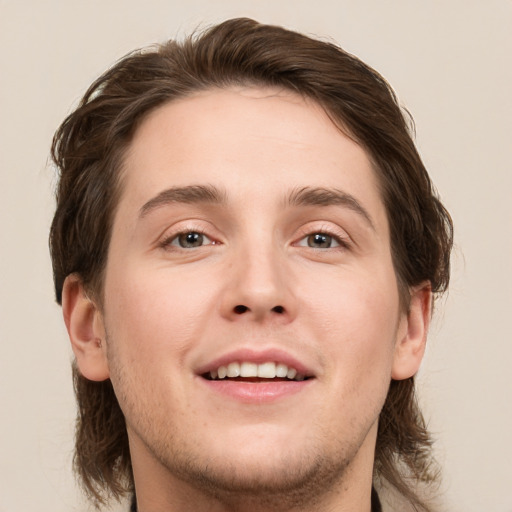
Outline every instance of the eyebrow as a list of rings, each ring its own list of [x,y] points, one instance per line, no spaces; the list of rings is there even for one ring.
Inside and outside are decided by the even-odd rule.
[[[172,187],[161,192],[144,204],[140,210],[139,215],[141,219],[154,210],[173,203],[183,203],[194,204],[201,203],[222,205],[227,203],[227,193],[213,185],[188,185],[181,187]],[[292,190],[285,202],[289,206],[295,207],[300,206],[344,206],[358,214],[375,230],[374,224],[370,215],[354,196],[337,189],[318,187],[304,187]]]
[[[307,187],[303,187],[292,191],[287,200],[288,205],[293,206],[343,206],[348,208],[362,217],[374,231],[375,227],[371,217],[367,210],[363,207],[355,197],[347,193],[337,189],[318,187],[313,188]]]
[[[187,203],[192,204],[196,203],[219,204],[226,204],[226,193],[212,185],[189,185],[181,187],[172,187],[163,191],[145,203],[141,208],[138,216],[142,218],[152,211],[158,208],[174,203]]]

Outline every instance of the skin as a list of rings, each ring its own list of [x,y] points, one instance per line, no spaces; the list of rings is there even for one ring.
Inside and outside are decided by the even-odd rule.
[[[103,292],[103,309],[87,296],[77,275],[68,277],[64,289],[64,316],[81,373],[91,380],[111,379],[127,423],[140,512],[259,510],[369,511],[373,464],[378,418],[391,380],[414,376],[422,359],[430,314],[431,295],[428,283],[412,290],[409,311],[401,311],[390,247],[389,226],[374,170],[363,148],[338,130],[319,106],[292,93],[269,89],[242,88],[207,91],[168,104],[151,113],[139,127],[126,157],[122,178],[123,189],[114,220]],[[302,363],[313,377],[298,391],[273,400],[245,402],[210,388],[197,370],[238,348],[253,351],[279,349]],[[290,204],[289,196],[306,187],[340,191],[352,200],[334,204]],[[166,201],[162,191],[194,185],[216,187],[224,201]],[[203,233],[203,246],[180,248],[178,234],[189,232]],[[329,235],[332,246],[309,246],[315,233]]]

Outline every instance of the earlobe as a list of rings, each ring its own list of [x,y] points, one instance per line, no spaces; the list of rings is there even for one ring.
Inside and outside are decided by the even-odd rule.
[[[427,335],[431,317],[432,295],[431,283],[429,281],[411,289],[410,305],[407,314],[402,321],[404,325],[399,327],[399,336],[396,344],[391,377],[395,380],[401,380],[406,379],[415,375],[419,369],[425,351]]]
[[[82,281],[78,275],[72,274],[66,277],[63,288],[62,301],[63,314],[65,323],[80,373],[89,380],[102,381],[109,378],[109,374],[105,343],[105,331],[101,312],[92,299],[87,296]]]

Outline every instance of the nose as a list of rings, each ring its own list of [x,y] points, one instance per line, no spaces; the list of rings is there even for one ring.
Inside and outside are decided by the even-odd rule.
[[[224,288],[220,306],[222,316],[232,321],[253,321],[263,323],[271,322],[286,323],[290,322],[295,318],[297,310],[297,300],[296,295],[293,291],[293,273],[285,254],[270,247],[258,250],[248,250],[236,255],[236,261],[231,265],[226,277],[226,284]]]

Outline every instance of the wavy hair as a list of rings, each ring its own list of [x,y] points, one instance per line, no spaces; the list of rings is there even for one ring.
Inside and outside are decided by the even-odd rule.
[[[340,129],[363,147],[373,163],[390,225],[392,257],[403,307],[407,309],[409,288],[428,280],[435,295],[445,291],[449,281],[452,223],[449,215],[441,203],[412,140],[412,119],[400,106],[392,89],[376,71],[337,46],[280,27],[261,24],[249,19],[231,19],[180,41],[171,40],[163,44],[133,52],[119,61],[92,84],[75,110],[67,117],[54,136],[52,156],[60,175],[56,194],[57,206],[50,233],[50,245],[57,302],[61,303],[63,282],[72,273],[78,274],[87,290],[101,303],[103,277],[114,215],[121,191],[119,172],[123,157],[139,124],[151,111],[168,102],[202,90],[240,85],[269,86],[292,91],[317,102]],[[111,495],[117,498],[133,490],[133,477],[125,421],[110,382],[90,382],[81,375],[75,365],[73,371],[78,408],[74,467],[87,493],[98,506]],[[385,482],[397,490],[418,510],[429,511],[429,506],[416,491],[417,484],[430,484],[436,479],[431,450],[431,439],[415,398],[414,378],[392,382],[379,420],[374,469],[375,481]]]

